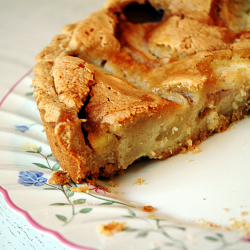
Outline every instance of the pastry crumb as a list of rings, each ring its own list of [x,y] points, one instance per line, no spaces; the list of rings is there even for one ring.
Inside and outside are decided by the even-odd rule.
[[[113,181],[109,181],[109,184],[113,187],[118,187],[118,184],[114,183]]]
[[[198,147],[194,147],[192,150],[192,151],[194,154],[198,154],[200,151]]]
[[[69,173],[65,171],[59,170],[55,171],[53,171],[48,181],[49,184],[62,185],[64,185],[68,183],[70,179],[69,177]]]
[[[147,185],[147,183],[141,178],[137,178],[134,183],[138,185]]]
[[[149,217],[147,218],[157,218],[157,216],[153,214],[151,214],[147,216]]]
[[[224,212],[227,213],[229,212],[229,209],[228,208],[224,208]]]
[[[113,221],[107,224],[108,225],[101,224],[97,229],[100,234],[104,234],[105,236],[109,236],[113,235],[113,234],[118,232],[121,231],[126,228],[124,224],[126,223],[122,222],[119,222]]]
[[[71,187],[70,190],[74,192],[78,192],[83,193],[81,192],[88,193],[89,193],[89,188],[87,184],[83,185],[85,186],[75,187]]]
[[[155,208],[149,205],[150,206],[144,206],[143,205],[142,210],[146,212],[151,212],[155,210]]]
[[[188,152],[188,149],[184,147],[182,147],[180,153],[185,154],[189,153]]]
[[[243,216],[249,215],[248,214],[248,212],[245,211],[240,214]]]
[[[219,229],[230,231],[232,231],[232,229],[236,229],[240,230],[241,234],[245,236],[250,236],[250,222],[248,222],[242,219],[243,220],[237,221],[236,219],[232,218],[230,218],[229,221],[231,222],[231,226],[227,227],[224,227],[220,225],[207,221],[202,220],[204,219],[200,219],[199,221],[201,225],[202,226]]]
[[[202,219],[199,220],[199,221],[201,225],[202,226],[211,228],[220,229],[224,230],[231,231],[231,228],[230,227],[226,227],[219,225],[218,224],[207,221],[205,221]]]
[[[241,231],[242,235],[249,236],[250,234],[250,222],[245,222],[247,221],[243,220],[238,221],[233,218],[228,219],[232,222],[231,228],[232,227],[234,229],[239,229]]]

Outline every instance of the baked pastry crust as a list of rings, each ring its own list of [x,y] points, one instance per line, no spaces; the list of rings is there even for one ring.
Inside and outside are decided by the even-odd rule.
[[[64,170],[68,172],[73,180],[78,183],[85,179],[95,180],[100,176],[112,178],[116,173],[120,173],[140,157],[148,157],[154,159],[164,159],[192,147],[216,132],[224,131],[231,123],[248,115],[250,90],[250,33],[247,29],[248,18],[238,21],[239,17],[233,12],[229,25],[221,25],[220,21],[225,19],[230,8],[226,1],[198,1],[194,4],[190,1],[146,0],[109,0],[104,8],[92,14],[85,19],[64,27],[61,35],[55,36],[51,43],[37,55],[33,82],[35,98],[52,152]],[[132,23],[125,14],[131,4],[149,5],[157,10],[164,10],[161,21],[155,22],[148,20],[142,23]]]

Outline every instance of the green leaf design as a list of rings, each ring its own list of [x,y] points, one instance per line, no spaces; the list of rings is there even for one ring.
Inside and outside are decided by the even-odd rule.
[[[207,240],[216,242],[219,241],[218,238],[211,236],[206,236],[205,239],[207,239]]]
[[[32,153],[37,153],[37,151],[33,151],[29,150],[25,152]]]
[[[53,165],[52,170],[55,171],[59,169],[60,167],[59,163],[57,163]]]
[[[45,188],[42,190],[57,190],[59,189],[53,188]]]
[[[165,228],[167,227],[168,229],[169,227],[173,228],[184,231],[187,229],[184,227],[177,226],[171,225],[163,225],[160,227]]]
[[[170,242],[165,242],[164,245],[167,246],[175,246],[175,244]]]
[[[65,216],[56,214],[56,217],[60,220],[64,222],[68,221],[67,220],[67,218]]]
[[[135,236],[138,238],[141,237],[139,238],[145,237],[149,234],[148,233],[147,231],[144,231],[139,233]]]
[[[136,216],[135,212],[134,212],[130,209],[128,209],[129,214],[134,217]]]
[[[138,231],[138,229],[132,228],[125,228],[121,231],[132,232]]]
[[[112,205],[114,203],[112,202],[106,202],[99,204],[100,205]]]
[[[79,211],[81,213],[88,213],[93,209],[91,208],[84,208]]]
[[[32,163],[35,165],[41,168],[49,169],[50,168],[42,164],[38,163]]]
[[[33,92],[29,92],[24,95],[28,96],[32,96],[33,94]]]
[[[134,218],[134,216],[126,215],[121,217],[130,218]]]
[[[41,153],[42,151],[42,147],[40,147],[37,149],[37,153]]]
[[[50,204],[50,206],[57,206],[70,205],[69,203],[54,203]]]
[[[151,250],[161,250],[161,247],[158,247],[150,249]]]
[[[52,152],[51,154],[47,155],[47,159],[48,158],[53,156]]]
[[[225,238],[224,237],[221,233],[216,233],[217,236],[221,238]]]
[[[69,189],[66,189],[65,193],[66,191],[66,195],[68,198],[73,196],[74,194],[74,192]]]
[[[75,204],[84,204],[86,201],[86,199],[78,199],[72,202]]]

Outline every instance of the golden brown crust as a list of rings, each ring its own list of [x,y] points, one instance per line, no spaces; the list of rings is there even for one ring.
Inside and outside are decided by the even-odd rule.
[[[209,51],[220,50],[228,48],[230,43],[232,43],[236,36],[234,32],[222,27],[215,26],[206,24],[193,19],[187,17],[183,18],[176,16],[171,16],[168,20],[164,22],[155,29],[153,31],[149,36],[149,41],[148,45],[150,52],[160,58],[165,57],[178,57],[189,56],[197,53],[200,51]]]
[[[91,14],[86,20],[79,21],[73,33],[72,38],[69,45],[70,49],[77,52],[79,56],[84,58],[89,61],[94,61],[99,64],[109,56],[110,54],[118,52],[120,48],[120,44],[115,37],[115,26],[117,21],[115,15],[104,10]]]
[[[85,102],[90,90],[90,86],[94,83],[94,71],[93,67],[82,60],[78,58],[66,55],[60,55],[56,60],[53,69],[53,74],[55,86],[59,101],[65,104],[69,108],[76,108],[78,112],[83,105],[84,101]]]
[[[249,30],[250,28],[250,17],[249,13],[250,7],[250,2],[247,0],[243,0],[239,1],[235,0],[217,0],[219,1],[214,1],[214,5],[212,11],[211,9],[211,13],[213,17],[218,25],[225,26],[237,33],[238,33],[245,30]]]
[[[62,52],[64,52],[67,47],[70,40],[70,37],[66,35],[62,34],[60,35],[55,36],[50,44],[51,45],[46,46],[36,57],[36,61],[37,63],[41,61],[49,61],[53,62]]]
[[[200,13],[209,13],[212,0],[205,1],[203,0],[189,1],[191,0],[174,0],[176,1],[170,0],[108,0],[105,4],[106,8],[111,10],[114,12],[121,12],[123,8],[130,4],[134,2],[136,2],[140,4],[144,4],[148,1],[151,5],[157,9],[162,8],[168,11],[169,12],[175,13],[176,12],[180,12],[180,10],[185,10],[196,11]]]
[[[171,113],[180,107],[177,103],[164,99],[153,94],[142,90],[139,90],[132,86],[124,83],[124,81],[111,76],[101,74],[96,71],[95,78],[97,84],[93,86],[92,90],[90,94],[91,97],[86,109],[87,116],[89,120],[88,123],[92,122],[96,124],[99,120],[102,123],[114,124],[123,123],[126,121],[133,120],[135,115],[150,115],[157,112],[167,106],[167,112]]]
[[[53,154],[59,161],[61,167],[68,172],[75,182],[80,182],[86,178],[96,179],[100,176],[111,177],[125,169],[137,159],[143,157],[163,159],[192,147],[215,132],[222,132],[233,122],[244,117],[248,113],[250,90],[250,32],[242,28],[236,29],[237,23],[222,26],[212,8],[220,6],[225,2],[195,1],[177,1],[149,0],[150,4],[156,8],[165,10],[162,20],[158,22],[132,23],[128,21],[126,15],[122,12],[124,7],[133,2],[144,4],[144,0],[119,1],[113,0],[107,2],[106,7],[92,14],[86,19],[64,27],[61,35],[55,37],[52,41],[36,58],[37,63],[34,69],[34,95]],[[222,15],[220,21],[224,20]],[[227,28],[233,26],[232,30]]]

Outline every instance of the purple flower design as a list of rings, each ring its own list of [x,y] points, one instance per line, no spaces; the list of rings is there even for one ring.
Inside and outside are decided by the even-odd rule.
[[[15,125],[17,131],[19,131],[23,133],[24,133],[30,128],[28,127],[23,125],[21,126]]]
[[[44,185],[45,182],[47,182],[47,179],[43,177],[43,173],[36,171],[21,171],[19,174],[19,178],[18,183],[23,185],[26,186],[32,186],[32,185],[36,186],[40,186]]]

